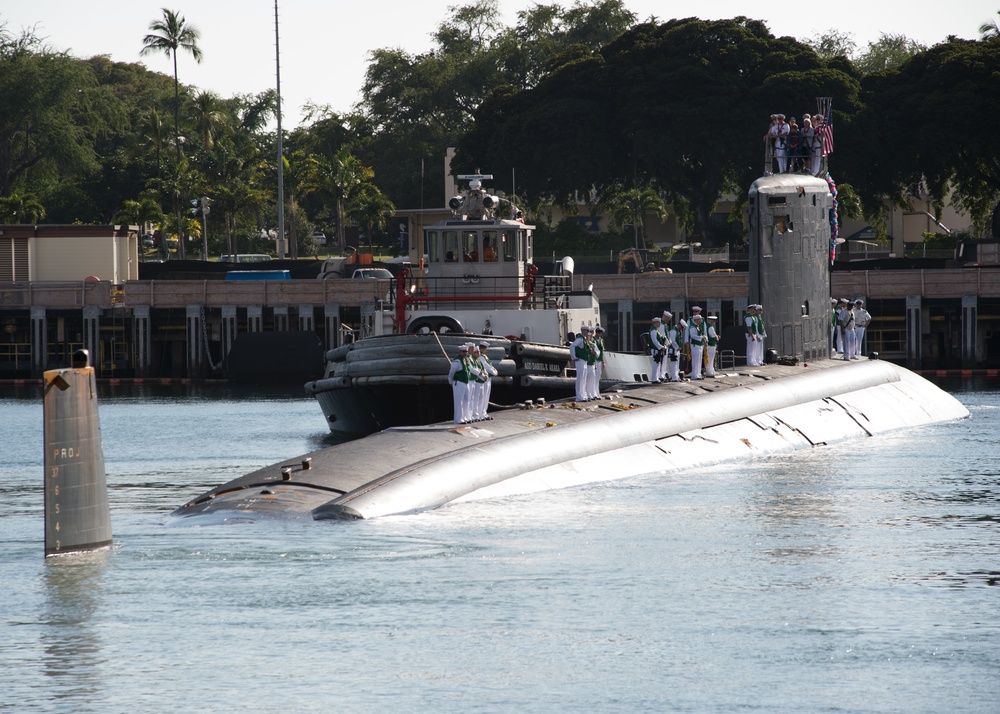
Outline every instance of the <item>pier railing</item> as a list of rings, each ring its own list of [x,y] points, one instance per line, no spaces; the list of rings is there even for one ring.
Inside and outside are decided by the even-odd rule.
[[[41,281],[39,282],[0,282],[0,307],[22,307],[41,306],[57,308],[94,307],[109,308],[118,302],[121,296],[114,288],[111,283],[94,281]]]

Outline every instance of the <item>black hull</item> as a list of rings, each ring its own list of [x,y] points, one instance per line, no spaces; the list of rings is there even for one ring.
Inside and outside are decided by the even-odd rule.
[[[410,385],[392,383],[361,386],[357,385],[319,390],[309,388],[320,383],[315,381],[306,386],[316,397],[332,432],[344,436],[359,437],[392,427],[421,425],[453,420],[452,388],[446,383]],[[573,397],[575,393],[574,379],[558,379],[543,385],[537,383],[527,387],[510,383],[494,384],[491,391],[490,410],[503,409],[528,400],[553,400]]]

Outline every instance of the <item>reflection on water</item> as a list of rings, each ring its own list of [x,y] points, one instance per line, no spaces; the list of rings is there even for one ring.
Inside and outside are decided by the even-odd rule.
[[[102,672],[107,664],[102,640],[94,625],[95,616],[100,606],[103,577],[108,567],[109,549],[92,552],[46,558],[44,575],[45,593],[43,610],[39,617],[41,627],[40,642],[44,655],[42,670],[50,681],[45,686],[53,699],[74,702],[90,702],[103,686]]]

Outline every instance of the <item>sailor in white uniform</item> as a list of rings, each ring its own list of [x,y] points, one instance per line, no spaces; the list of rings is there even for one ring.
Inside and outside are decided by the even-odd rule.
[[[868,311],[864,308],[864,302],[860,299],[856,299],[854,304],[855,322],[855,348],[854,359],[860,359],[864,352],[863,345],[863,341],[867,328],[871,321],[872,317]]]
[[[673,315],[668,311],[664,311],[664,316],[663,320],[666,325],[666,343],[667,349],[666,360],[667,380],[671,382],[680,382],[679,371],[681,348],[683,340],[682,331],[680,327],[671,323]]]
[[[660,317],[652,317],[652,324],[648,332],[649,349],[652,360],[651,381],[654,383],[666,381],[664,377],[664,363],[666,359],[666,335],[662,327],[662,321]]]
[[[473,354],[477,359],[481,375],[477,381],[477,399],[473,415],[474,419],[478,421],[493,419],[488,416],[489,400],[491,391],[492,377],[497,375],[498,371],[493,365],[487,354],[489,343],[485,341],[481,341],[478,346],[478,353]]]
[[[590,340],[590,325],[583,324],[577,337],[570,347],[570,355],[575,364],[576,374],[575,389],[576,393],[575,397],[577,402],[589,401],[589,375],[588,364],[591,353],[589,344]]]
[[[716,377],[714,368],[719,339],[716,329],[717,316],[710,314],[707,318],[707,326],[705,332],[707,356],[707,363],[705,373],[705,377]]]
[[[779,166],[779,172],[783,173],[787,172],[788,166],[787,149],[786,145],[787,139],[790,129],[789,125],[785,122],[785,115],[778,114],[779,123],[775,132],[775,153],[777,157]]]
[[[756,362],[758,366],[765,365],[764,352],[765,354],[764,346],[767,335],[766,328],[764,321],[764,314],[763,305],[759,303],[755,305],[758,340],[756,348]]]
[[[845,298],[839,299],[838,318],[839,325],[842,336],[844,360],[847,361],[851,360],[855,350],[855,319],[853,310],[849,301]]]
[[[453,388],[454,424],[468,424],[471,420],[470,397],[470,383],[478,374],[479,370],[473,368],[469,359],[469,343],[459,346],[459,354],[452,360],[448,376],[448,382]]]
[[[704,320],[700,314],[696,314],[692,316],[692,321],[688,329],[689,340],[691,349],[691,369],[690,378],[693,380],[702,380],[702,366],[705,342],[705,337],[702,325]]]

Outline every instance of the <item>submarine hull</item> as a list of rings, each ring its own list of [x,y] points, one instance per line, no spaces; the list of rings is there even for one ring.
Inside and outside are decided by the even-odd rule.
[[[538,491],[643,474],[662,473],[874,436],[894,430],[968,417],[968,411],[953,397],[917,375],[889,362],[873,361],[851,363],[826,361],[808,367],[779,365],[722,374],[714,380],[627,388],[596,402],[577,404],[571,401],[495,412],[493,420],[461,428],[448,423],[390,429],[346,444],[337,445],[270,466],[207,492],[175,511],[175,515],[200,520],[250,520],[277,515],[321,519],[358,519],[419,512],[460,501]]]

